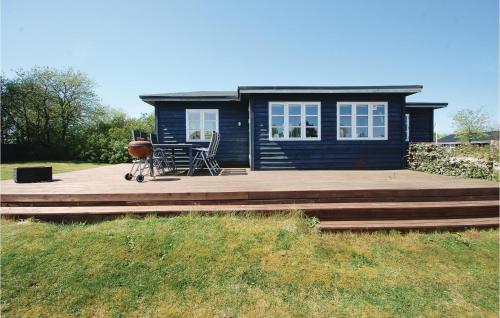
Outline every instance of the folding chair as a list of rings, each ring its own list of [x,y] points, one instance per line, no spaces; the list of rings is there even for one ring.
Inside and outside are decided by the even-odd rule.
[[[136,130],[132,130],[132,140],[135,141],[142,140],[146,140],[147,134],[143,132]]]
[[[220,135],[217,131],[212,131],[212,137],[208,148],[193,148],[197,152],[193,160],[192,168],[187,175],[192,176],[196,169],[201,169],[203,164],[207,168],[212,176],[218,175],[221,171],[221,169],[215,158],[220,142]]]
[[[153,166],[156,171],[158,175],[164,175],[167,173],[175,170],[175,164],[171,154],[170,155],[169,151],[160,147],[153,147]],[[156,134],[150,134],[149,139],[153,145],[158,143],[158,139]]]

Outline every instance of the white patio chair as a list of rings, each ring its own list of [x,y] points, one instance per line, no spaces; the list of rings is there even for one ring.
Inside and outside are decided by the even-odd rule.
[[[212,137],[209,146],[206,148],[194,148],[196,154],[193,160],[192,168],[187,175],[192,176],[197,169],[201,169],[203,165],[207,168],[212,176],[218,175],[222,170],[217,162],[215,158],[220,142],[220,135],[217,131],[212,131]]]

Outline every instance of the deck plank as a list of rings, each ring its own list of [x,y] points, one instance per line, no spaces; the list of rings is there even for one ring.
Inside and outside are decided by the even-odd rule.
[[[146,205],[132,206],[73,206],[69,207],[65,206],[49,207],[2,207],[0,212],[2,216],[25,215],[35,216],[42,215],[87,214],[102,214],[157,213],[161,214],[190,212],[194,211],[201,212],[273,212],[299,210],[309,214],[325,212],[324,219],[328,214],[334,216],[338,214],[352,215],[354,213],[365,214],[373,218],[373,212],[379,212],[387,217],[391,217],[391,214],[402,212],[410,217],[414,211],[416,215],[426,210],[458,213],[462,210],[477,209],[478,213],[496,214],[500,204],[496,201],[449,201],[445,202],[420,202],[417,206],[412,202],[372,202],[350,203],[316,203],[282,204],[242,205],[237,204],[215,205],[170,205],[150,206]]]
[[[323,231],[370,231],[395,229],[400,230],[425,230],[448,229],[481,228],[492,228],[499,227],[499,217],[491,217],[489,218],[473,218],[451,219],[427,219],[405,220],[364,221],[323,221],[318,224],[318,228]]]

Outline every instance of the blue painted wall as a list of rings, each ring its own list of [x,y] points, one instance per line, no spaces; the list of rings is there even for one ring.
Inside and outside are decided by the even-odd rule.
[[[404,139],[403,125],[405,96],[400,94],[320,94],[308,95],[288,94],[256,95],[250,97],[252,123],[253,146],[253,166],[254,170],[271,169],[398,169],[404,167],[404,160],[406,145]],[[269,141],[268,112],[268,101],[307,101],[321,101],[321,141]],[[388,101],[388,140],[382,141],[337,141],[337,126],[336,105],[337,101]]]
[[[249,150],[248,139],[248,104],[227,101],[221,102],[208,102],[162,102],[154,108],[156,109],[157,132],[160,143],[186,143],[186,109],[219,109],[219,130],[221,137],[221,141],[216,158],[221,165],[226,166],[248,166],[248,154]],[[200,143],[205,146],[209,143]],[[241,122],[241,126],[238,126],[238,122]]]
[[[433,112],[435,111],[431,108],[407,108],[406,113],[410,114],[410,142],[433,142],[434,123]]]
[[[252,104],[250,116],[252,121],[251,133],[253,137],[252,145],[253,153],[252,162],[254,170],[280,169],[403,169],[407,145],[405,141],[403,125],[405,112],[410,113],[410,141],[432,141],[433,127],[433,109],[405,109],[405,96],[401,94],[318,94],[310,95],[288,94],[255,94],[239,102],[161,102],[155,109],[159,141],[163,143],[184,143],[186,131],[185,122],[185,109],[219,108],[219,130],[221,134],[221,143],[217,157],[218,161],[225,166],[248,166],[249,136],[248,115],[248,103]],[[321,141],[268,141],[268,101],[309,101],[321,101]],[[337,101],[388,101],[388,141],[337,141],[336,105]]]

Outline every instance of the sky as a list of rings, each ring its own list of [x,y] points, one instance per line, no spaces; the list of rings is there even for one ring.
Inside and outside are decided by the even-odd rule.
[[[1,68],[4,75],[13,76],[15,70],[41,66],[60,68],[72,67],[85,73],[95,81],[102,103],[125,111],[133,117],[153,109],[138,98],[139,94],[202,90],[236,90],[238,85],[424,85],[423,92],[408,97],[407,101],[448,102],[450,106],[435,112],[436,131],[442,133],[453,132],[451,115],[460,109],[482,107],[490,114],[495,125],[499,123],[499,0],[373,0],[282,1],[278,0],[226,1],[181,1],[45,0],[1,0]]]

